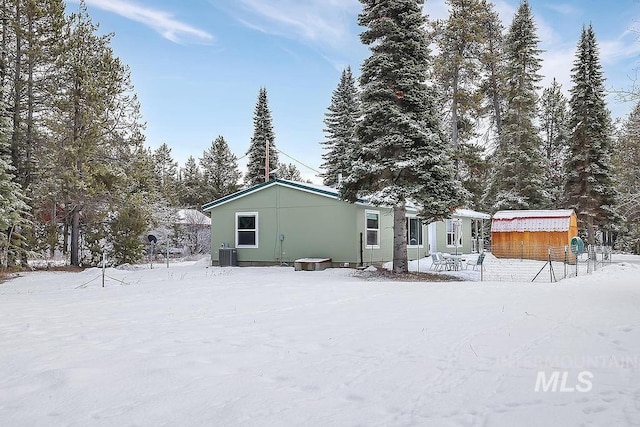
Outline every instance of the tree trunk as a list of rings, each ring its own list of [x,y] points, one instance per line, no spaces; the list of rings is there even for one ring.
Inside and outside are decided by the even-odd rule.
[[[595,234],[594,230],[593,217],[589,215],[586,222],[587,224],[587,236],[588,244],[590,245],[594,245],[595,243]]]
[[[15,174],[18,182],[22,182],[20,178],[22,173],[20,160],[20,150],[21,104],[22,82],[21,77],[22,61],[22,30],[20,26],[21,11],[20,2],[16,2],[15,7],[15,49],[13,85],[13,107],[11,147],[11,159],[16,170]]]
[[[34,63],[36,59],[35,47],[33,45],[35,38],[33,24],[33,10],[27,12],[29,42],[29,46],[27,58],[28,75],[27,76],[27,126],[25,142],[25,163],[24,188],[26,193],[31,183],[33,172],[32,164],[35,141],[34,135],[35,131],[33,127],[35,102],[34,97]]]
[[[453,74],[452,91],[451,126],[452,133],[451,134],[454,157],[455,178],[459,180],[459,140],[458,117],[458,91],[459,73],[459,69],[456,69]]]
[[[75,206],[72,212],[71,221],[71,240],[70,244],[71,248],[71,265],[76,266],[80,266],[79,253],[79,233],[80,213],[81,209],[79,206]]]
[[[394,215],[394,229],[393,256],[393,269],[394,273],[407,273],[408,271],[406,231],[406,206],[404,202],[402,202],[395,206],[393,211]]]

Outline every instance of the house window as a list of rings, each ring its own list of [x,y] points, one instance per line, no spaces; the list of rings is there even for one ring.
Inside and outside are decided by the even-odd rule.
[[[410,247],[423,247],[422,224],[419,218],[415,217],[406,217],[407,225],[407,245]]]
[[[446,230],[447,246],[454,247],[462,247],[462,223],[458,220],[454,219],[450,219],[446,221]]]
[[[370,211],[365,211],[366,219],[366,248],[372,248],[379,247],[380,221],[380,215],[379,211]]]
[[[241,212],[236,214],[236,247],[253,248],[258,248],[258,212],[249,212],[247,213]]]

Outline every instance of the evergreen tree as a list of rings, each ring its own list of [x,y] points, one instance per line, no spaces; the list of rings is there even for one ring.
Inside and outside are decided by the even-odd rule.
[[[172,158],[171,149],[166,143],[163,143],[155,150],[153,155],[154,161],[154,169],[157,182],[161,194],[167,202],[173,205],[177,204],[177,187],[178,163]]]
[[[564,164],[568,142],[568,122],[567,99],[562,93],[560,84],[554,79],[550,87],[544,89],[540,102],[540,123],[543,136],[545,159],[547,174],[548,191],[554,208],[559,208],[563,206],[564,192]]]
[[[326,151],[322,157],[324,161],[321,167],[325,171],[322,175],[324,185],[331,186],[337,186],[339,174],[346,175],[350,167],[353,154],[353,147],[356,143],[355,128],[361,114],[361,108],[358,91],[350,67],[342,71],[340,82],[332,95],[331,104],[325,114],[325,132],[327,139],[323,144]]]
[[[569,205],[575,209],[581,221],[586,225],[588,244],[595,244],[594,226],[609,227],[620,218],[615,210],[617,196],[611,160],[612,148],[610,115],[605,102],[604,78],[599,60],[598,48],[593,27],[583,28],[577,49],[576,57],[572,71],[572,84],[570,102],[571,113],[569,122],[571,131],[569,142],[568,159],[566,163],[566,179],[565,193]]]
[[[301,173],[295,165],[291,163],[287,164],[281,162],[278,166],[278,177],[286,180],[300,182],[304,182],[304,180]]]
[[[200,161],[203,177],[203,194],[204,200],[202,203],[220,198],[238,191],[241,176],[237,164],[237,158],[230,150],[225,140],[222,136],[218,136],[212,143],[210,148],[205,151]]]
[[[615,142],[613,153],[613,161],[616,172],[617,187],[620,197],[619,209],[621,214],[625,217],[621,233],[616,240],[616,245],[619,249],[632,252],[640,255],[640,103],[638,103],[625,121],[618,138]]]
[[[525,0],[520,4],[507,34],[505,46],[505,92],[507,101],[498,141],[498,145],[492,159],[493,167],[488,188],[484,200],[486,205],[492,206],[494,211],[502,209],[540,209],[548,207],[549,199],[545,183],[546,179],[541,150],[542,142],[535,125],[537,114],[537,86],[542,77],[538,73],[541,66],[535,25],[529,3]]]
[[[267,93],[266,88],[261,88],[259,92],[258,99],[255,109],[254,116],[254,130],[249,149],[247,153],[248,157],[247,172],[244,178],[245,185],[252,186],[261,183],[265,181],[265,170],[267,154],[266,146],[269,146],[268,157],[269,170],[273,171],[277,168],[278,162],[278,157],[275,145],[275,137],[273,129],[271,114],[268,105]],[[274,178],[278,175],[274,173],[268,178]]]
[[[425,26],[426,20],[422,13],[423,0],[361,0],[363,9],[358,18],[358,23],[367,29],[361,34],[361,41],[370,47],[371,56],[364,61],[360,81],[362,96],[363,116],[356,129],[358,151],[351,168],[341,187],[342,196],[353,203],[360,197],[367,197],[374,203],[393,207],[394,225],[393,270],[397,272],[407,272],[406,227],[406,203],[411,200],[421,207],[421,215],[425,221],[446,218],[459,202],[460,189],[454,181],[454,171],[450,155],[450,147],[442,132],[435,90],[426,84],[431,63]]]
[[[13,173],[15,169],[11,163],[9,137],[10,132],[6,116],[7,110],[4,101],[4,94],[3,87],[0,85],[0,267],[6,268],[8,264],[10,250],[13,243],[13,236],[15,232],[15,227],[25,223],[24,216],[29,208],[25,202],[21,187],[15,180]]]
[[[495,44],[495,36],[491,32],[495,25],[501,25],[492,5],[484,0],[447,0],[449,7],[449,16],[446,21],[435,21],[433,35],[439,53],[434,59],[434,74],[442,90],[444,98],[442,102],[448,110],[448,123],[454,155],[456,177],[467,191],[468,197],[467,204],[473,207],[477,207],[479,200],[478,194],[482,194],[485,169],[482,148],[469,141],[477,136],[478,118],[483,112],[483,100],[492,94],[484,94],[482,82],[493,78],[490,74],[485,77],[485,68],[492,70],[496,67],[491,61],[498,60],[484,53]],[[492,82],[496,84],[494,76]]]
[[[439,52],[434,61],[434,74],[443,91],[445,102],[449,111],[449,124],[451,131],[451,141],[456,155],[455,160],[457,173],[459,173],[459,157],[458,152],[463,141],[467,141],[475,135],[476,119],[481,108],[481,102],[482,98],[478,84],[482,69],[482,54],[487,43],[486,23],[490,18],[490,9],[485,0],[446,0],[449,7],[449,18],[444,21],[436,21],[434,28],[435,42]]]
[[[491,120],[491,128],[497,136],[502,132],[502,118],[506,102],[504,91],[504,58],[503,51],[504,47],[503,26],[498,14],[495,10],[492,3],[486,3],[487,10],[486,21],[484,26],[485,34],[484,46],[481,50],[481,61],[483,68],[483,77],[481,81],[480,88],[484,100],[482,110],[482,116],[488,115]]]
[[[203,178],[197,163],[194,157],[190,156],[187,160],[180,174],[179,197],[179,204],[184,207],[192,207],[199,208],[202,204],[206,203],[208,198],[204,197],[202,189],[203,183]]]
[[[54,201],[64,206],[66,217],[65,229],[70,231],[69,239],[65,231],[63,241],[70,242],[71,265],[80,265],[80,237],[82,224],[81,218],[101,217],[90,212],[105,209],[105,195],[116,194],[122,190],[119,183],[125,179],[129,159],[133,151],[141,149],[142,141],[139,106],[131,84],[129,70],[113,53],[110,43],[111,35],[97,36],[97,27],[91,20],[87,12],[85,3],[81,0],[78,12],[70,16],[64,28],[61,50],[56,62],[56,92],[53,98],[54,106],[47,120],[49,140],[42,157],[48,159],[42,166],[45,176],[45,185],[55,190]]]

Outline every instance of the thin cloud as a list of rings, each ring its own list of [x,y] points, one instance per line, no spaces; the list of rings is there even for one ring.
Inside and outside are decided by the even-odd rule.
[[[141,23],[155,30],[165,38],[173,42],[178,43],[182,42],[186,39],[193,39],[206,42],[212,42],[215,38],[209,33],[199,29],[178,20],[168,12],[163,11],[133,4],[127,1],[121,0],[86,0],[87,4],[101,9],[110,12],[117,14],[133,21]]]
[[[561,14],[571,16],[580,15],[582,14],[582,10],[572,5],[564,3],[560,3],[556,4],[549,4],[544,6],[554,11]]]
[[[278,0],[266,2],[262,0],[242,0],[238,2],[243,6],[242,16],[237,16],[240,11],[235,12],[237,20],[250,28],[270,34],[300,38],[307,41],[328,43],[334,45],[338,45],[353,37],[351,30],[354,13],[360,10],[360,6],[356,0],[317,0],[302,2],[295,0]]]

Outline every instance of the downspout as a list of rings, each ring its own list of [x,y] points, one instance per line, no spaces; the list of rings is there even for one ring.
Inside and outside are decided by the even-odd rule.
[[[362,267],[363,267],[363,234],[364,233],[360,232],[360,261],[359,266]]]

